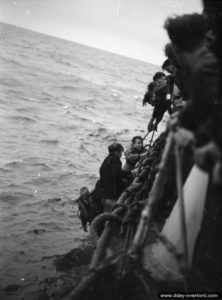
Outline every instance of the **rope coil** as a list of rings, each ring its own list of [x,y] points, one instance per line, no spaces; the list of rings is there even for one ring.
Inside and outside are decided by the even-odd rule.
[[[120,218],[116,215],[109,213],[103,213],[96,217],[93,221],[90,228],[90,234],[93,244],[96,245],[98,240],[100,237],[101,233],[102,233],[106,222],[108,221],[113,222],[118,225],[121,226],[122,222],[121,218]]]

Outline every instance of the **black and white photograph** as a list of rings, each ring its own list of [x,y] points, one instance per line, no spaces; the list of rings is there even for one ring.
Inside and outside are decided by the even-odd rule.
[[[222,50],[222,0],[0,0],[0,300],[146,300],[175,299],[222,299]]]

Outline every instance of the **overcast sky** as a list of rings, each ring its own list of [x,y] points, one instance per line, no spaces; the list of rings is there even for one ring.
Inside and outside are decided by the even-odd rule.
[[[175,14],[181,15],[185,13],[202,12],[202,0],[13,0],[0,0],[0,21],[30,29],[51,35],[60,37],[98,48],[136,58],[160,65],[164,59],[163,48],[168,39],[167,35],[163,27],[164,22],[168,16]]]

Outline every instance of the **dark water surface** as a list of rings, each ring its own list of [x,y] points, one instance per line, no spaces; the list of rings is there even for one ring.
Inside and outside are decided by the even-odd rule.
[[[0,289],[2,290],[10,286],[30,286],[54,272],[49,259],[54,255],[66,253],[73,248],[79,247],[87,237],[83,232],[76,214],[77,208],[69,202],[79,194],[79,186],[93,187],[98,177],[98,169],[107,152],[107,145],[118,139],[126,148],[133,135],[145,135],[148,116],[152,109],[142,108],[141,101],[147,84],[158,67],[150,64],[84,46],[0,23],[0,142],[0,273]]]

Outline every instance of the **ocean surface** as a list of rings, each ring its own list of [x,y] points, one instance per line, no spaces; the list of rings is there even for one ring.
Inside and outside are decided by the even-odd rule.
[[[0,299],[17,299],[13,292],[6,294],[7,287],[19,286],[24,287],[31,287],[54,272],[49,258],[55,255],[63,254],[81,245],[87,238],[87,234],[82,231],[80,222],[77,216],[77,207],[70,202],[78,196],[80,186],[87,186],[92,190],[98,178],[100,165],[107,154],[107,146],[114,141],[119,141],[127,148],[133,135],[145,135],[149,116],[153,108],[142,107],[142,100],[147,84],[159,67],[140,61],[99,50],[71,42],[0,23],[0,191],[0,291]]]

